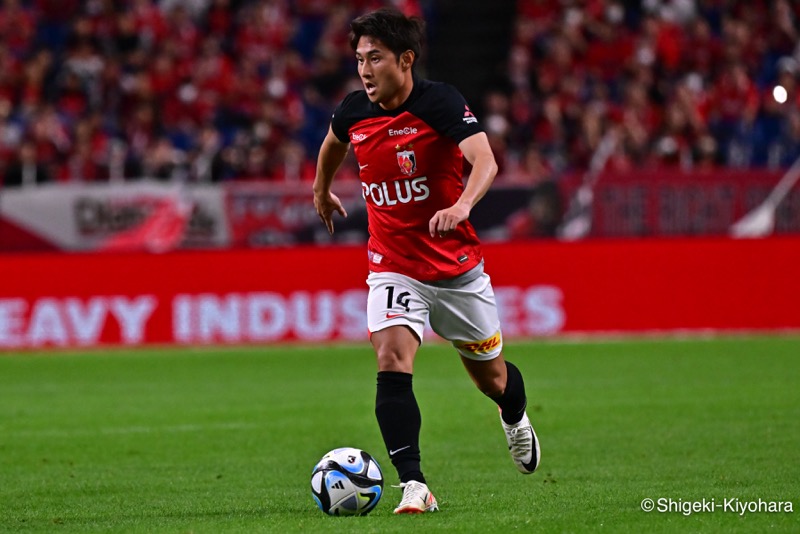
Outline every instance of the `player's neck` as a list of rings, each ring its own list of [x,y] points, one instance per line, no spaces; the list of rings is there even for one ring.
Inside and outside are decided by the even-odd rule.
[[[384,102],[379,103],[380,107],[385,110],[393,110],[403,105],[409,98],[413,90],[415,80],[413,75],[409,72],[409,73],[406,79],[391,98]]]

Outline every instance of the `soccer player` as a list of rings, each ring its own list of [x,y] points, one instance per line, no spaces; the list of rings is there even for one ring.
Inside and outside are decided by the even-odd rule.
[[[315,209],[331,235],[334,231],[333,213],[347,217],[344,207],[331,189],[334,177],[352,145],[358,164],[368,216],[368,326],[378,365],[375,413],[387,451],[398,473],[403,496],[394,513],[423,513],[439,509],[422,472],[419,442],[421,415],[412,387],[413,364],[427,320],[436,333],[453,344],[475,385],[498,405],[512,459],[521,473],[533,473],[541,460],[538,439],[527,416],[525,387],[520,370],[502,357],[503,343],[493,289],[486,273],[478,237],[467,217],[489,188],[498,169],[485,132],[461,95],[453,86],[418,78],[414,68],[420,56],[425,22],[385,7],[352,20],[350,38],[363,88],[346,96],[334,111],[330,128],[321,146],[313,189]],[[465,187],[462,177],[463,157],[472,165]]]

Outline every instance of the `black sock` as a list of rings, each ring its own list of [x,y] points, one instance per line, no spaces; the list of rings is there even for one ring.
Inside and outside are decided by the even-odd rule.
[[[377,375],[377,387],[375,412],[387,451],[401,481],[406,482],[413,480],[426,483],[420,465],[419,437],[421,425],[421,414],[412,389],[412,374],[388,371],[380,371]]]
[[[507,382],[505,390],[503,394],[497,397],[491,397],[501,409],[501,417],[506,424],[515,424],[521,420],[526,408],[527,400],[523,378],[520,372],[516,366],[506,360],[507,376]]]

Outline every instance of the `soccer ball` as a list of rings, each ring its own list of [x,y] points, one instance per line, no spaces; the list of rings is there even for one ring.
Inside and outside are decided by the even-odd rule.
[[[380,467],[373,457],[366,452],[356,448],[345,447],[335,449],[325,454],[312,470],[311,481],[312,495],[318,507],[328,515],[365,515],[375,508],[382,496],[384,480]]]

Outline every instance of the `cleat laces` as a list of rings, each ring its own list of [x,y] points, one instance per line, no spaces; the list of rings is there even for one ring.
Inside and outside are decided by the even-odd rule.
[[[508,432],[510,453],[514,459],[520,462],[526,462],[526,456],[532,452],[533,446],[533,437],[527,426],[518,426],[520,427],[513,428]]]

